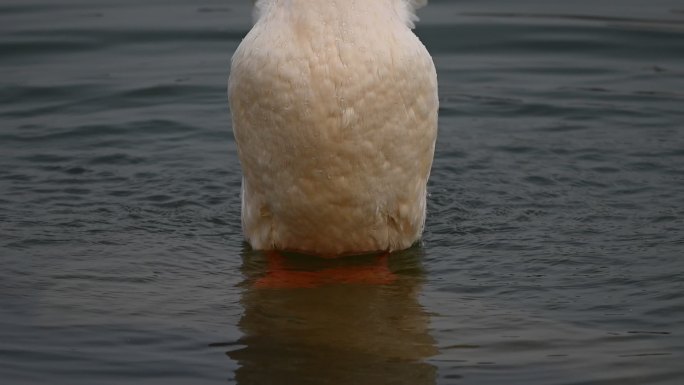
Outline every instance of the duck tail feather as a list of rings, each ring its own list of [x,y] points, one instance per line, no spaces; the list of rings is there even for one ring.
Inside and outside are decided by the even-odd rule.
[[[398,0],[399,12],[403,18],[407,26],[412,29],[415,27],[415,23],[419,20],[418,16],[416,14],[416,10],[427,5],[428,0]]]

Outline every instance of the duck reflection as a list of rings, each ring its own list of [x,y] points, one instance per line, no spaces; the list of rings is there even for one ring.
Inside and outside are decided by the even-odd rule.
[[[429,318],[418,302],[417,297],[420,291],[424,273],[420,264],[422,251],[419,247],[413,249],[390,255],[350,257],[330,260],[300,255],[287,255],[246,251],[243,256],[243,272],[246,277],[246,289],[241,300],[245,310],[238,326],[245,335],[240,341],[240,347],[226,353],[240,365],[236,373],[237,384],[371,384],[435,384],[436,368],[423,361],[436,353],[435,343],[427,330]]]

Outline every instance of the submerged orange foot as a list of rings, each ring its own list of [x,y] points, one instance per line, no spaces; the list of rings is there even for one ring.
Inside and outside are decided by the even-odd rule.
[[[372,263],[358,266],[349,266],[335,267],[312,271],[305,271],[288,268],[286,257],[276,251],[270,251],[266,253],[268,260],[268,270],[265,276],[257,280],[254,285],[257,288],[310,288],[333,284],[355,284],[378,285],[390,284],[397,279],[396,275],[390,271],[388,264],[389,253],[381,254]]]

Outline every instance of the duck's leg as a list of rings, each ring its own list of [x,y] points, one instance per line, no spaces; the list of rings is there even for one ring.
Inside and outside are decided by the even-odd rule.
[[[314,271],[305,271],[288,268],[286,258],[279,251],[267,251],[266,256],[268,260],[268,270],[265,276],[257,280],[254,284],[254,288],[269,288],[273,289],[296,288],[310,288],[333,284],[355,284],[378,285],[390,284],[398,278],[388,267],[389,251],[377,256],[371,264],[351,266],[332,267]]]
[[[286,262],[285,256],[276,250],[270,250],[265,252],[268,261],[268,265],[266,275],[259,279],[254,283],[254,287],[259,288],[308,288],[318,286],[315,275],[311,272],[307,271],[300,271],[289,269]]]

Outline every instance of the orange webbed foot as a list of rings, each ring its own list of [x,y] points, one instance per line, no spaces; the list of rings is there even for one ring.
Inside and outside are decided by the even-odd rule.
[[[268,269],[266,275],[257,280],[253,286],[257,288],[312,288],[327,285],[344,284],[384,285],[393,283],[398,277],[389,269],[388,258],[390,253],[384,253],[374,258],[373,262],[350,266],[337,266],[315,270],[299,270],[288,266],[287,257],[277,251],[267,251],[266,256],[268,260]]]

